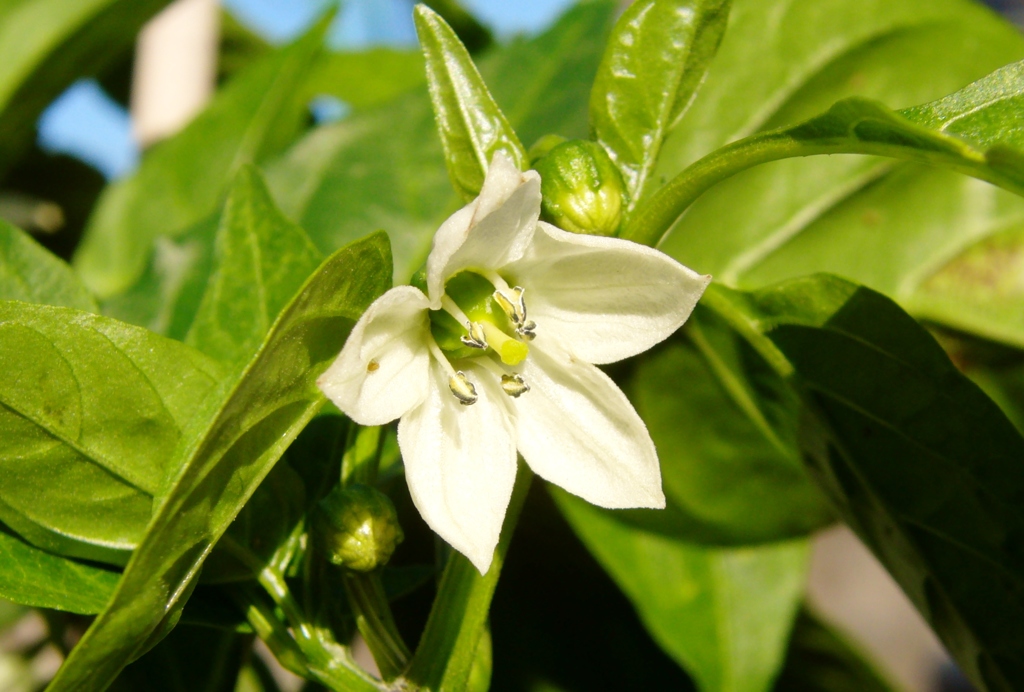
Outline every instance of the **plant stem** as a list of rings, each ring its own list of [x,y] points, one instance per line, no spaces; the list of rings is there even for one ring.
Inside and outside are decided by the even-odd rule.
[[[432,690],[447,689],[463,689],[470,673],[477,646],[485,626],[491,601],[517,521],[533,477],[532,472],[520,462],[516,482],[506,515],[501,537],[490,568],[486,575],[481,575],[467,558],[458,553],[453,553],[446,567],[425,629],[404,679],[410,684]]]
[[[343,580],[350,604],[355,614],[357,626],[372,653],[385,680],[391,680],[404,671],[409,662],[410,652],[397,630],[383,586],[377,573],[359,573],[346,571]]]

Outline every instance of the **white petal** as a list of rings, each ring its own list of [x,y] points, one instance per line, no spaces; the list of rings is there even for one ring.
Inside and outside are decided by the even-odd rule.
[[[622,239],[569,233],[541,221],[526,256],[502,272],[510,280],[524,287],[529,319],[536,321],[538,345],[555,342],[585,362],[601,364],[614,362],[645,351],[669,336],[685,322],[712,277],[694,272],[659,251]]]
[[[646,427],[626,397],[610,378],[594,366],[574,359],[570,355],[533,348],[521,373],[531,389],[515,400],[518,447],[525,460],[538,475],[595,505],[610,508],[664,508],[665,502],[656,450]]]
[[[427,261],[427,285],[432,309],[440,309],[445,281],[460,271],[470,268],[494,270],[522,257],[532,238],[540,210],[540,177],[535,171],[520,172],[505,154],[497,152],[489,168],[480,195],[472,202],[445,221],[434,236],[432,248]]]
[[[339,356],[317,381],[319,387],[342,411],[360,425],[379,425],[395,420],[422,402],[427,394],[430,358],[427,342],[429,335],[429,320],[426,296],[419,290],[410,286],[399,286],[388,291],[369,306],[352,330]]]
[[[479,399],[470,406],[460,405],[448,389],[448,374],[435,362],[431,368],[430,392],[422,404],[401,419],[398,430],[398,440],[405,464],[407,480],[413,501],[428,525],[457,550],[466,555],[483,575],[490,566],[513,488],[516,470],[516,454],[513,425],[505,395],[493,374],[472,366],[464,371],[477,388]]]

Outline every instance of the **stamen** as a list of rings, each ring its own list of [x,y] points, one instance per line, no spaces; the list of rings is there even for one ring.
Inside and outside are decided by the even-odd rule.
[[[458,306],[448,295],[443,295],[441,301],[442,309],[454,318],[461,324],[466,324],[470,321],[463,311]]]
[[[537,326],[535,322],[531,320],[521,326],[516,328],[516,334],[526,341],[531,341],[536,338],[536,328]]]
[[[456,371],[433,339],[428,337],[427,345],[432,354],[445,370],[449,376],[449,388],[453,395],[458,399],[459,403],[466,406],[471,405],[479,399],[474,385],[462,371]]]
[[[524,289],[518,286],[507,291],[500,290],[496,290],[492,296],[506,314],[511,322],[518,328],[524,326],[527,316],[524,298]]]
[[[522,362],[528,355],[529,347],[524,343],[510,337],[489,322],[481,322],[480,324],[486,336],[486,342],[497,353],[504,364],[514,366]]]
[[[478,399],[478,395],[475,387],[473,384],[462,371],[458,371],[449,378],[449,387],[451,392],[462,405],[467,406],[474,404]]]
[[[516,374],[508,375],[504,373],[501,377],[501,385],[506,394],[514,398],[517,398],[531,389],[520,374]]]
[[[480,323],[467,321],[466,324],[468,334],[461,337],[462,343],[470,347],[486,350],[488,347],[484,330]]]

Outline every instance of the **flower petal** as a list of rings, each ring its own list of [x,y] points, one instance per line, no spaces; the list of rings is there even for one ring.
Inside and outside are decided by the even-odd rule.
[[[531,389],[515,400],[518,448],[526,461],[538,475],[593,504],[608,508],[664,508],[665,502],[656,450],[646,427],[626,397],[610,378],[594,366],[577,360],[568,354],[533,348],[521,374]]]
[[[400,286],[389,290],[369,306],[352,330],[339,356],[316,382],[324,394],[359,425],[379,425],[395,420],[422,402],[427,395],[430,355],[427,346],[429,323],[426,296],[419,290],[410,286]]]
[[[493,375],[472,365],[464,371],[476,387],[479,395],[477,402],[464,407],[450,394],[446,372],[436,362],[432,365],[430,392],[422,404],[401,419],[398,430],[398,442],[403,455],[410,493],[417,508],[429,526],[457,550],[469,558],[483,575],[491,563],[513,488],[516,471],[516,454],[513,425],[505,395]]]
[[[522,257],[532,238],[540,210],[540,179],[535,171],[521,172],[503,152],[497,152],[490,165],[480,195],[472,202],[447,219],[435,234],[431,251],[427,261],[427,286],[432,309],[440,309],[445,282],[460,271],[469,268],[494,270]]]
[[[645,351],[669,336],[685,322],[712,277],[694,272],[661,252],[623,239],[569,233],[541,221],[526,256],[505,269],[506,278],[524,287],[529,318],[537,322],[537,344],[557,343],[583,361],[600,364],[614,362]]]

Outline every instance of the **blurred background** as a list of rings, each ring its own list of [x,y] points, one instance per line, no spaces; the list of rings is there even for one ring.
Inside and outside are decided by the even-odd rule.
[[[232,60],[295,39],[333,4],[319,0],[178,0],[148,25],[140,35],[132,64],[104,81],[82,80],[70,87],[45,110],[37,125],[40,156],[71,158],[79,164],[80,194],[94,197],[104,183],[132,173],[144,149],[182,128],[204,105],[218,84],[232,74]],[[817,536],[809,595],[815,609],[849,637],[903,689],[915,692],[969,690],[933,635],[883,569],[849,531],[835,527]],[[334,20],[328,37],[331,48],[344,50],[383,46],[416,49],[410,0],[347,0]],[[75,218],[72,205],[50,201],[45,180],[29,190],[0,190],[0,215],[30,231],[59,254],[69,257],[84,219]],[[571,4],[573,0],[462,0],[465,7],[500,41],[540,32]],[[9,621],[8,609],[0,602],[0,651],[23,651],[44,640],[46,626],[41,616],[34,614]],[[0,656],[0,690],[13,689],[18,675],[46,679],[60,662],[60,656],[41,647],[30,671],[12,668]],[[320,122],[342,119],[349,106],[334,97],[318,96],[310,102],[310,117]],[[1024,0],[989,0],[989,4],[1020,26],[1024,24]],[[582,549],[573,558],[584,562],[590,559]],[[495,608],[502,605],[500,589]]]

